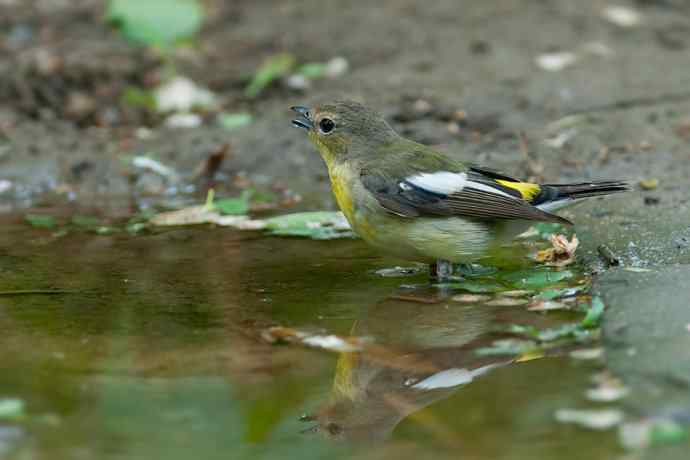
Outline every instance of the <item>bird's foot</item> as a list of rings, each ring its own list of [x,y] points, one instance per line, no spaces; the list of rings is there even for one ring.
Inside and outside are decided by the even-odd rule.
[[[458,276],[454,275],[454,268],[452,263],[448,261],[443,260],[439,260],[429,266],[431,279],[438,283],[458,282],[464,280],[463,276]]]

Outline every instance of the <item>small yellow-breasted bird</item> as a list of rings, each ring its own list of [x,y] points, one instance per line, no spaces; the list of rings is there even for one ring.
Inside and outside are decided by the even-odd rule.
[[[291,123],[308,131],[309,138],[316,146],[327,165],[333,191],[339,206],[355,232],[370,245],[399,258],[432,264],[432,273],[439,278],[448,278],[452,272],[452,263],[470,263],[489,256],[502,245],[524,231],[535,221],[572,223],[552,212],[584,198],[629,190],[624,181],[609,181],[569,184],[538,184],[523,182],[489,168],[464,164],[441,152],[398,135],[378,113],[356,102],[339,101],[310,108],[298,106],[291,109],[300,115]]]

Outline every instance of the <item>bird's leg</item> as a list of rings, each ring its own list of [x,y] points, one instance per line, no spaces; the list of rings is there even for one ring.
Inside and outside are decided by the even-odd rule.
[[[431,278],[435,279],[440,282],[447,282],[453,278],[453,266],[451,262],[444,260],[437,260],[436,262],[430,265],[430,274]]]

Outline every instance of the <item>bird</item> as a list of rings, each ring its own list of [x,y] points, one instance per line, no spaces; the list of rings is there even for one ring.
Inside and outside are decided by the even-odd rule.
[[[326,164],[336,202],[355,233],[371,246],[386,254],[401,259],[429,264],[431,276],[443,282],[453,278],[453,265],[479,263],[536,222],[549,222],[572,225],[568,219],[554,213],[558,210],[587,198],[621,192],[629,190],[628,184],[621,180],[559,184],[540,184],[522,181],[489,167],[461,162],[450,154],[416,142],[399,135],[377,111],[355,101],[341,100],[309,107],[299,106],[290,107],[298,116],[291,121],[294,126],[305,130]]]

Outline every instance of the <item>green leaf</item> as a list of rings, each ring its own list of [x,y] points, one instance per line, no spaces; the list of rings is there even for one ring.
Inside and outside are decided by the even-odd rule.
[[[244,112],[237,113],[222,113],[218,115],[217,120],[219,125],[227,130],[231,130],[248,125],[252,122],[253,118],[251,114]]]
[[[313,79],[325,77],[328,67],[328,65],[324,63],[306,63],[298,68],[297,73],[302,75],[308,78]]]
[[[504,339],[502,340],[498,340],[493,342],[491,347],[485,347],[479,348],[474,352],[480,356],[507,355],[516,355],[530,352],[539,349],[538,345],[534,341],[518,339]]]
[[[27,214],[25,217],[26,221],[32,226],[38,228],[54,229],[57,225],[54,216],[45,215],[31,214]]]
[[[472,293],[494,293],[506,290],[506,287],[497,283],[488,282],[486,283],[461,281],[463,282],[451,283],[444,283],[434,284],[434,287],[446,288],[463,290]]]
[[[559,271],[535,270],[523,270],[502,275],[501,279],[520,289],[541,289],[573,277],[573,273],[567,270]]]
[[[590,307],[587,311],[585,318],[581,322],[581,327],[586,328],[591,328],[598,327],[605,308],[604,304],[600,297],[593,297],[592,302]]]
[[[25,407],[23,401],[19,399],[15,398],[5,398],[0,400],[0,419],[16,419],[22,417],[24,414]]]
[[[118,27],[126,38],[138,44],[167,48],[179,42],[193,38],[201,28],[204,18],[204,11],[200,1],[193,0],[110,0],[106,13],[106,20]]]
[[[296,213],[270,218],[266,220],[266,228],[271,235],[282,236],[287,236],[306,237],[319,240],[325,240],[341,238],[350,238],[355,237],[341,212],[331,212],[321,211],[319,212],[312,212]]]
[[[100,226],[100,221],[97,217],[89,216],[83,216],[77,215],[72,217],[71,222],[73,225],[89,229],[94,229]]]
[[[538,300],[552,300],[561,298],[566,297],[571,297],[577,294],[585,289],[585,286],[578,286],[574,287],[559,289],[547,289],[538,294],[533,297],[533,299]]]
[[[133,107],[139,107],[151,111],[155,111],[156,107],[156,101],[152,92],[135,86],[128,86],[124,91],[121,97],[121,104]]]
[[[535,230],[536,230],[540,237],[544,239],[548,239],[552,234],[559,234],[564,233],[564,229],[563,225],[556,223],[549,223],[541,222],[534,225]]]
[[[213,208],[220,212],[221,214],[232,215],[240,215],[247,214],[250,208],[250,199],[252,195],[252,191],[245,189],[239,197],[222,199],[213,202]]]
[[[245,90],[245,95],[251,98],[255,98],[271,83],[275,80],[286,76],[293,68],[295,64],[295,59],[293,55],[288,53],[283,53],[269,57],[259,68],[256,72],[253,78]]]
[[[683,426],[671,420],[658,420],[653,425],[650,436],[652,445],[662,445],[682,441],[688,438],[690,434],[690,430],[687,426]]]

